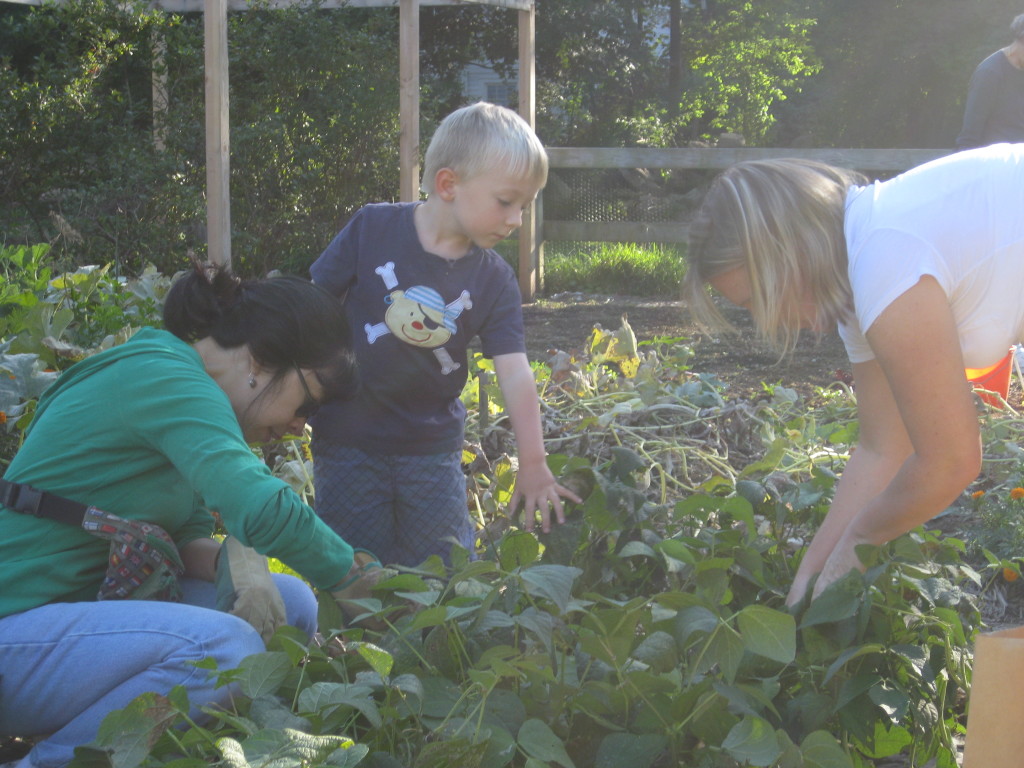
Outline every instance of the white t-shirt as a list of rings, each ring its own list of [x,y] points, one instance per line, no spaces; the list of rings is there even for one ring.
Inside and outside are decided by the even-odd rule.
[[[889,180],[849,189],[844,227],[849,257],[848,270],[854,301],[855,317],[840,323],[839,331],[852,362],[864,362],[875,357],[864,335],[889,304],[927,275],[937,280],[951,302],[966,368],[985,368],[1003,359],[1011,345],[1024,340],[1024,144],[999,144],[952,154],[920,166]]]

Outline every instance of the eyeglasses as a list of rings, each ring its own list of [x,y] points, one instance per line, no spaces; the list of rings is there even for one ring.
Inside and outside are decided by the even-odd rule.
[[[321,404],[313,395],[302,372],[297,363],[295,363],[294,367],[305,394],[305,399],[302,405],[296,410],[295,415],[306,420],[310,419],[317,413],[321,406]]]

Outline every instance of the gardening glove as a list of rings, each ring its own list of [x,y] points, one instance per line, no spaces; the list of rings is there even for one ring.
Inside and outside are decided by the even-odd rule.
[[[243,619],[259,632],[266,645],[278,627],[286,622],[286,612],[283,600],[271,576],[266,557],[243,545],[235,537],[229,537],[224,540],[219,554],[216,571],[217,609],[228,612]]]
[[[355,549],[352,566],[346,578],[330,590],[332,596],[338,604],[347,621],[372,630],[383,631],[387,624],[380,618],[368,616],[355,623],[354,618],[368,612],[365,608],[352,602],[371,597],[373,588],[379,583],[395,574],[394,569],[384,569],[376,556],[364,549]]]

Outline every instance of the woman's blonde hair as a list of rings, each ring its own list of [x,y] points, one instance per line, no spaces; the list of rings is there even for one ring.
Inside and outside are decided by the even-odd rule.
[[[485,173],[506,172],[514,177],[528,179],[543,187],[548,176],[548,158],[542,143],[528,123],[511,109],[485,102],[479,102],[454,111],[443,120],[435,132],[425,154],[422,188],[428,195],[433,193],[436,174],[441,168],[449,168],[465,181]]]
[[[736,330],[715,305],[706,285],[708,281],[739,266],[747,270],[752,290],[750,310],[759,334],[783,356],[793,350],[800,334],[802,298],[810,294],[817,307],[817,328],[831,327],[853,308],[847,272],[847,258],[844,231],[845,200],[850,186],[867,183],[863,174],[817,162],[799,159],[778,159],[740,162],[715,178],[690,228],[687,272],[682,283],[682,295],[698,323],[706,330]]]

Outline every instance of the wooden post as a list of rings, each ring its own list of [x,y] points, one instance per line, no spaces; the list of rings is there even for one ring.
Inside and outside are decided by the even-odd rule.
[[[227,28],[227,0],[205,0],[204,11],[206,131],[208,258],[213,264],[230,267],[231,259],[230,222],[228,72]]]
[[[420,0],[401,0],[399,43],[400,71],[400,201],[411,202],[419,199],[419,142],[419,61]]]
[[[535,13],[536,5],[532,2],[529,10],[519,10],[518,40],[519,62],[519,113],[532,127],[536,127]],[[519,268],[519,282],[522,300],[528,303],[534,301],[538,286],[543,247],[537,236],[538,232],[536,212],[538,207],[535,203],[525,212],[519,232],[518,262]]]

